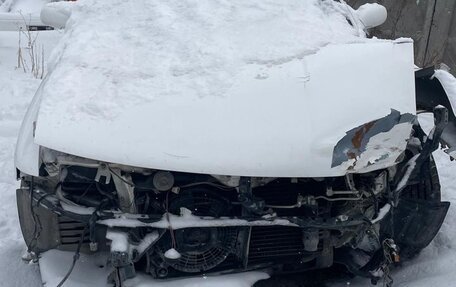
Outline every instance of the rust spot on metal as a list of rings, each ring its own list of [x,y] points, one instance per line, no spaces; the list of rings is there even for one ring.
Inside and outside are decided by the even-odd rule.
[[[361,125],[346,132],[346,136],[341,139],[334,148],[333,155],[332,167],[338,166],[350,160],[354,160],[347,169],[354,169],[361,154],[366,151],[369,142],[371,138],[381,133],[389,132],[395,125],[403,123],[411,123],[415,120],[416,116],[408,113],[402,114],[398,111],[392,109],[390,114],[382,118],[374,120],[368,123]],[[380,156],[380,160],[389,156],[388,154]],[[380,150],[378,147],[370,147],[371,149]],[[390,140],[387,137],[385,141]]]
[[[364,138],[364,137],[375,124],[378,121],[373,121],[366,124],[356,131],[356,132],[352,140],[353,147],[357,148],[355,149],[360,149],[362,146],[362,142]]]

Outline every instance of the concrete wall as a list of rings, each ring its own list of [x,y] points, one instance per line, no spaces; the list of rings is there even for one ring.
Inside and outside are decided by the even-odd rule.
[[[371,34],[381,38],[387,38],[410,37],[414,39],[415,43],[415,60],[417,65],[423,67],[445,63],[450,67],[453,74],[456,74],[456,0],[380,0],[376,1],[362,0],[346,0],[346,2],[356,8],[365,3],[378,3],[384,5],[388,10],[388,19],[386,23],[379,27],[372,29]]]

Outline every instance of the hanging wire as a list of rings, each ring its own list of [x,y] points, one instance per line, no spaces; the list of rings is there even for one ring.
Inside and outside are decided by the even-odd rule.
[[[73,260],[71,265],[69,269],[66,274],[57,286],[57,287],[61,287],[67,280],[73,271],[77,261],[79,260],[80,256],[80,250],[82,246],[84,238],[88,228],[88,225],[86,225],[82,233],[76,250],[74,255],[73,256]]]

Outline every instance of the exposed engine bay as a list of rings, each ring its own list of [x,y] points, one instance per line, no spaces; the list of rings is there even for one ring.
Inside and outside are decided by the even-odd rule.
[[[195,273],[230,269],[243,270],[270,267],[278,268],[282,271],[292,271],[328,267],[334,263],[334,248],[348,246],[370,258],[380,247],[379,223],[391,208],[388,202],[388,171],[380,171],[362,175],[351,175],[335,178],[235,178],[157,171],[128,172],[106,165],[95,168],[73,165],[60,166],[54,195],[49,195],[38,181],[33,183],[39,200],[43,203],[52,198],[60,202],[61,212],[57,219],[59,223],[59,246],[71,250],[84,232],[84,244],[88,244],[89,250],[111,250],[111,264],[123,269],[127,278],[135,273],[132,265],[159,278]],[[77,215],[84,220],[79,221],[69,218],[69,214]],[[83,228],[83,222],[88,222],[88,227]]]

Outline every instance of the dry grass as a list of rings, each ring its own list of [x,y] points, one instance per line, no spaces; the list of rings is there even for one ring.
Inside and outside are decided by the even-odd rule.
[[[38,46],[37,41],[40,32],[33,32],[28,29],[20,29],[19,32],[18,46],[17,61],[17,68],[22,70],[26,73],[31,73],[35,79],[43,79],[45,74],[44,53],[44,46]],[[30,19],[28,22],[22,15],[23,20],[26,25],[23,26],[29,27]],[[24,46],[23,44],[23,40],[25,40]]]

